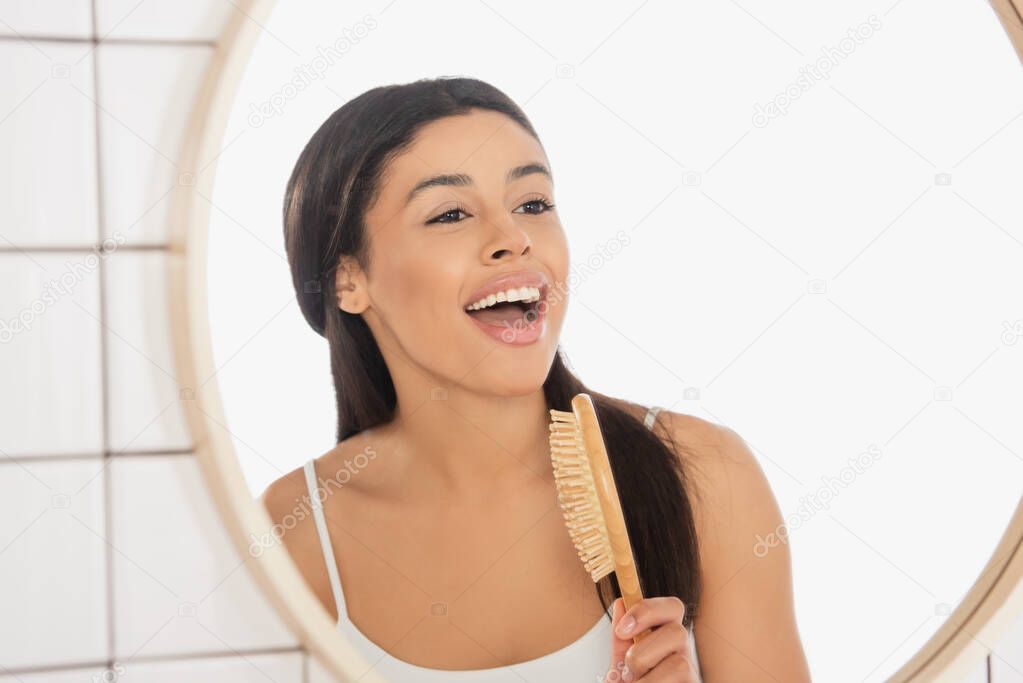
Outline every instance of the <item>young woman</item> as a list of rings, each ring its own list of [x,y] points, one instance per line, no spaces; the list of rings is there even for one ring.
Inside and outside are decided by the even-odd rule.
[[[284,535],[283,542],[339,629],[388,681],[420,681],[610,681],[742,683],[810,681],[794,617],[789,550],[784,543],[757,553],[757,538],[785,533],[780,509],[754,456],[735,431],[697,418],[612,398],[586,386],[566,368],[557,345],[569,299],[569,252],[555,206],[551,166],[537,135],[521,109],[499,90],[473,78],[442,78],[371,89],[336,110],[310,139],[293,169],[284,200],[284,234],[297,297],[306,320],[329,344],[338,415],[337,446],[273,483],[262,498],[275,523],[303,504],[309,513]],[[625,614],[614,574],[594,585],[572,546],[557,500],[548,447],[549,408],[569,410],[572,396],[585,390],[594,398],[647,598]],[[651,635],[633,646],[632,635],[648,629]]]

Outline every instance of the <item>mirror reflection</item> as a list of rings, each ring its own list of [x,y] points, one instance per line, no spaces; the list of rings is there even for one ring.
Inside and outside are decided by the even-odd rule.
[[[957,607],[992,553],[1021,494],[1019,399],[1010,382],[1020,371],[1021,208],[1010,190],[1021,186],[1020,63],[991,8],[977,3],[814,5],[815,12],[767,6],[588,8],[467,6],[441,20],[425,6],[347,2],[343,7],[276,7],[259,39],[228,122],[210,211],[209,316],[225,418],[249,485],[276,525],[254,544],[282,542],[339,631],[388,680],[603,680],[624,657],[641,680],[883,681],[911,658]],[[623,620],[621,568],[598,579],[581,561],[558,494],[550,442],[551,410],[568,411],[581,392],[593,400],[642,586],[637,642],[612,628]]]

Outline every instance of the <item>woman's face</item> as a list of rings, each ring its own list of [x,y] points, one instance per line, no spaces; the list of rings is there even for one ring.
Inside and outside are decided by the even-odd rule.
[[[546,208],[555,203],[549,162],[539,143],[513,120],[493,111],[473,109],[470,114],[439,119],[423,127],[409,150],[392,160],[383,173],[378,199],[365,216],[369,249],[369,272],[356,274],[354,292],[340,291],[342,309],[362,314],[378,341],[392,374],[402,374],[416,366],[438,385],[459,385],[484,393],[510,396],[534,392],[542,386],[554,358],[566,309],[569,260],[567,244],[556,210]],[[495,305],[470,312],[466,310],[482,300]],[[542,301],[530,303],[539,292]]]

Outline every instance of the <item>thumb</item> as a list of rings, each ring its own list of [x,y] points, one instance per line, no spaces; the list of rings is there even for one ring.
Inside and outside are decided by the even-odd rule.
[[[622,675],[625,653],[634,642],[632,638],[619,638],[615,632],[618,624],[625,613],[624,600],[620,597],[613,602],[611,633],[612,643],[611,659],[604,683],[619,683],[623,680]]]

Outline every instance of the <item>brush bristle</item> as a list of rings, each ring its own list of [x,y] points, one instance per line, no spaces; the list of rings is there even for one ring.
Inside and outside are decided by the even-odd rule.
[[[550,409],[552,420],[549,426],[551,457],[558,497],[570,536],[581,560],[595,583],[614,570],[613,556],[608,534],[581,432],[574,413]]]

